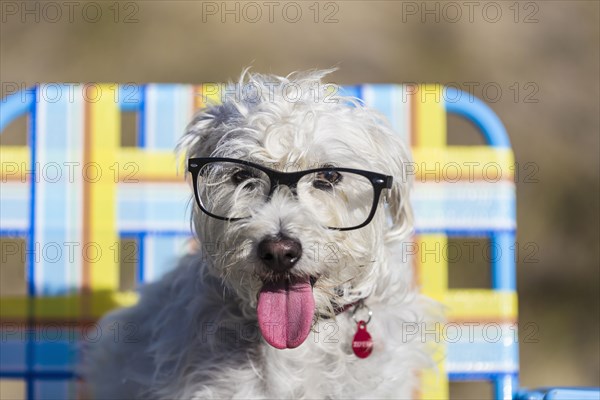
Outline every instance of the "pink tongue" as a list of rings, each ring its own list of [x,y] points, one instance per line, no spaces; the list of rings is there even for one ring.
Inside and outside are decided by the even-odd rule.
[[[257,310],[259,326],[263,336],[268,343],[277,349],[293,348],[297,347],[305,341],[310,331],[314,314],[315,306],[310,279],[306,277],[304,281],[288,282],[284,280],[266,283],[261,290],[258,300]]]

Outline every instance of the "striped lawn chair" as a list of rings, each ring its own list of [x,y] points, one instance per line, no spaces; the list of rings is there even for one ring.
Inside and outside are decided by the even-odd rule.
[[[45,84],[9,95],[1,104],[0,132],[14,119],[27,116],[29,125],[27,146],[1,146],[0,228],[3,258],[23,253],[28,294],[0,299],[0,380],[20,380],[26,399],[84,398],[84,385],[77,377],[78,341],[97,340],[99,334],[127,335],[126,331],[99,332],[93,321],[112,308],[134,304],[136,296],[135,290],[122,290],[122,267],[127,262],[135,264],[137,284],[154,281],[175,264],[174,260],[193,246],[189,226],[190,192],[172,149],[194,112],[219,96],[220,85],[150,84],[146,85]],[[344,91],[361,99],[387,116],[398,134],[411,144],[414,153],[416,235],[411,253],[421,291],[447,305],[449,323],[437,328],[438,370],[423,373],[420,399],[448,398],[448,380],[486,380],[494,383],[496,399],[511,399],[516,391],[519,366],[516,333],[517,305],[514,250],[516,221],[513,156],[507,134],[498,118],[487,106],[460,90],[433,85],[364,85],[343,87]],[[492,289],[448,289],[448,261],[444,255],[450,237],[482,237],[490,240]],[[457,113],[474,123],[485,137],[486,146],[448,146],[446,142],[446,114]],[[121,146],[121,120],[126,113],[135,113],[137,122],[137,145]]]

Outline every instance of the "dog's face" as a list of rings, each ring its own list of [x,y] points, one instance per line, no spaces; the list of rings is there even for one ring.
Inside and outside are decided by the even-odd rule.
[[[208,157],[247,161],[253,164],[239,164],[234,161],[211,163],[204,166],[196,183],[201,202],[215,215],[235,219],[227,221],[210,216],[195,206],[194,224],[204,251],[209,256],[211,272],[222,278],[244,303],[257,310],[259,325],[266,340],[277,348],[296,347],[304,341],[315,318],[330,316],[339,308],[370,296],[380,279],[385,279],[388,266],[383,263],[386,239],[406,236],[412,224],[407,195],[409,186],[404,166],[408,160],[406,150],[379,116],[351,99],[338,96],[336,85],[321,85],[322,71],[292,78],[252,75],[241,81],[235,95],[223,99],[223,104],[206,109],[190,125],[182,143],[189,157]],[[393,176],[393,186],[382,189],[379,199],[368,174],[355,173],[343,169],[353,169]],[[330,229],[352,227],[364,222],[374,208],[375,212],[369,224],[358,229],[348,230]],[[317,169],[308,174],[292,174]]]

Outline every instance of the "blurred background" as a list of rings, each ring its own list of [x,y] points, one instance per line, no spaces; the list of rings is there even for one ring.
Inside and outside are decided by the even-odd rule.
[[[3,97],[14,83],[28,87],[38,82],[180,82],[187,83],[220,82],[237,78],[244,67],[251,66],[256,71],[286,75],[292,71],[314,68],[340,67],[329,79],[339,84],[425,82],[457,85],[486,101],[506,125],[522,174],[534,179],[518,179],[518,238],[520,250],[518,273],[520,327],[535,323],[534,340],[521,343],[521,385],[529,387],[549,385],[600,385],[599,203],[600,97],[600,3],[595,1],[499,2],[317,1],[277,2],[271,11],[262,1],[250,8],[242,2],[147,1],[139,2],[76,2],[72,14],[63,2],[52,2],[62,9],[61,17],[42,1],[32,15],[22,12],[24,2],[3,1],[0,34],[0,77]],[[450,277],[453,286],[481,286],[487,277],[475,263],[452,266]],[[450,144],[482,143],[482,139],[468,123],[449,118]],[[491,388],[452,384],[451,393],[453,398],[478,398],[491,394]],[[3,145],[24,143],[24,136],[16,127],[0,138]],[[10,292],[10,270],[2,270],[4,294]],[[10,396],[6,383],[0,392]]]

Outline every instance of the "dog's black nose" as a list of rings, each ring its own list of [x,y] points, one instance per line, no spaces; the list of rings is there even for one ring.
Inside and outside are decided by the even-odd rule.
[[[300,258],[302,254],[302,247],[300,241],[283,236],[276,236],[274,237],[268,237],[262,240],[258,246],[258,256],[267,267],[275,272],[280,273],[284,272],[292,268]]]

